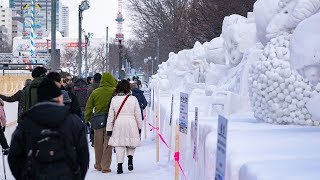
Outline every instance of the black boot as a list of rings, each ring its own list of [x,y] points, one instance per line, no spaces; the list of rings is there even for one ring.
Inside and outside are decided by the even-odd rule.
[[[128,170],[131,171],[133,170],[133,156],[131,155],[126,156],[128,157]]]
[[[117,174],[122,174],[123,173],[123,169],[122,164],[124,163],[118,163],[117,172]]]

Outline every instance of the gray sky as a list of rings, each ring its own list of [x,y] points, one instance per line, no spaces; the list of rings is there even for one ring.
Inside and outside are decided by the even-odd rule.
[[[106,27],[109,26],[109,40],[112,36],[114,39],[117,29],[117,25],[115,20],[117,15],[118,7],[118,0],[89,0],[90,4],[90,9],[86,10],[83,15],[84,16],[83,21],[83,27],[86,32],[90,32],[94,33],[94,37],[97,38],[101,37],[105,38],[106,31]],[[82,0],[62,0],[62,4],[69,7],[69,19],[70,29],[69,31],[70,37],[77,37],[78,31],[78,5],[80,5]],[[124,28],[125,38],[130,37],[128,25],[129,18],[126,16],[126,12],[125,5],[123,5],[123,12],[125,21],[124,24]],[[8,7],[8,0],[0,0],[0,4],[4,3],[4,7]]]
[[[90,32],[94,33],[94,37],[105,37],[105,30],[108,25],[109,29],[109,38],[115,36],[117,29],[117,25],[115,20],[117,15],[118,7],[118,0],[89,0],[90,4],[90,9],[86,10],[83,15],[84,16],[83,23],[83,27],[86,32]],[[62,0],[62,4],[69,6],[70,20],[70,33],[69,31],[71,37],[77,37],[78,31],[78,6],[82,0]],[[126,17],[126,12],[125,5],[123,5],[123,12],[125,17],[124,28],[125,38],[129,37],[128,21],[129,17]]]

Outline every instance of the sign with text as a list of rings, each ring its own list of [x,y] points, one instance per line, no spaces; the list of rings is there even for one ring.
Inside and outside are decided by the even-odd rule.
[[[224,117],[220,115],[219,116],[218,120],[217,141],[216,160],[216,165],[215,180],[224,180],[225,178],[226,152],[227,134],[227,130],[228,120]]]
[[[194,133],[192,134],[194,134],[193,139],[194,137],[193,141],[194,143],[193,150],[193,158],[196,162],[197,160],[197,153],[198,137],[198,107],[195,107],[195,118],[194,127],[194,131],[193,129]]]
[[[179,124],[179,129],[181,133],[183,133],[187,134],[188,124],[188,94],[184,93],[181,92],[180,95],[180,107]]]
[[[174,95],[172,95],[171,104],[170,118],[169,123],[170,127],[172,125],[173,111],[173,103]]]

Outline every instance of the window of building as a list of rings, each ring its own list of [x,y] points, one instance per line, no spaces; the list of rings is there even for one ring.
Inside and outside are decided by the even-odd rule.
[[[5,17],[5,15],[2,15],[2,17]]]
[[[1,20],[1,22],[5,22],[5,20]]]

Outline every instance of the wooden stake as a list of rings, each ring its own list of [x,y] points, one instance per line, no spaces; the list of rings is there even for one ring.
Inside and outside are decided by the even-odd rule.
[[[179,152],[180,146],[180,144],[179,140],[180,142],[179,133],[180,133],[179,130],[179,122],[177,121],[175,132],[175,152]],[[174,160],[175,164],[175,174],[174,176],[175,180],[179,180],[179,166],[177,162],[175,161]]]
[[[147,121],[146,123],[147,119],[147,114],[145,113],[149,112],[150,108],[148,107],[147,106],[148,110],[148,112],[146,109],[144,114],[146,115],[144,121],[144,138],[147,139],[147,126],[146,128],[147,124]],[[148,115],[149,117],[149,114]]]
[[[159,137],[160,136],[156,135],[156,144],[157,148],[156,155],[157,162],[159,162],[159,152],[160,146]],[[159,101],[158,101],[156,109],[156,127],[159,128]]]

